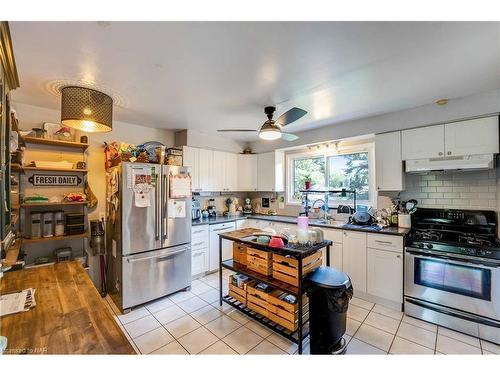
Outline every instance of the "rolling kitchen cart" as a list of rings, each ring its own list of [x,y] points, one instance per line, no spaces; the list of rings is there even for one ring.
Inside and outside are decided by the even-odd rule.
[[[308,259],[317,259],[317,254],[321,262],[321,249],[326,248],[326,262],[329,267],[331,241],[327,240],[311,246],[287,246],[280,248],[276,248],[257,243],[256,237],[251,234],[259,229],[246,228],[244,229],[219,234],[219,301],[221,307],[224,302],[270,329],[276,333],[298,345],[298,353],[302,355],[303,347],[303,341],[310,333],[306,326],[309,318],[304,319],[304,299],[307,288],[304,277],[308,271]],[[267,318],[265,310],[251,302],[243,303],[238,296],[232,293],[224,295],[222,286],[223,268],[245,275],[255,282],[263,282],[271,287],[292,295],[296,297],[298,325],[292,330],[279,324],[274,320]],[[288,282],[283,281],[287,276],[280,279],[257,272],[242,264],[237,262],[233,259],[222,261],[222,240],[232,241],[238,246],[245,246],[253,251],[268,253],[267,258],[288,259],[291,267],[297,271],[295,280]],[[284,320],[284,325],[288,326]]]

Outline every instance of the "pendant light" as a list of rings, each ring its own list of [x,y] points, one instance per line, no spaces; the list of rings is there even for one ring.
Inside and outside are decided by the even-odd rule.
[[[61,89],[62,98],[61,101],[61,123],[69,127],[85,132],[108,132],[112,130],[112,120],[113,100],[110,96],[99,91],[84,87],[74,86],[66,86]]]

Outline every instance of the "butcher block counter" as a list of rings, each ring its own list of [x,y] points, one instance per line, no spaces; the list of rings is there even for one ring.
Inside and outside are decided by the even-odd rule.
[[[25,353],[42,354],[135,354],[134,350],[106,307],[103,300],[80,263],[76,261],[55,264],[5,273],[1,280],[0,293],[7,294],[30,288],[36,289],[35,296],[36,306],[28,311],[0,317],[0,335],[6,336],[8,340],[5,354],[21,354]]]

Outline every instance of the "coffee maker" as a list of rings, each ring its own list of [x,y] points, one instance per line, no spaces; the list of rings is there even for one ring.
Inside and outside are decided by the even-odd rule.
[[[243,208],[243,214],[246,215],[251,215],[253,214],[253,210],[251,202],[251,200],[248,196],[246,199],[245,197]]]
[[[215,203],[215,199],[211,198],[210,200],[209,198],[209,202],[207,208],[207,212],[208,210],[209,217],[216,217],[217,215],[217,211]]]

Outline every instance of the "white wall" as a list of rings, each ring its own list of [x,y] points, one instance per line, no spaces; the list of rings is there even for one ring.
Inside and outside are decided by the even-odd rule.
[[[198,131],[188,129],[186,130],[182,130],[175,133],[175,147],[184,146],[188,146],[209,149],[240,153],[245,147],[246,143],[233,140],[229,138],[217,135],[203,133]]]
[[[435,104],[431,104],[405,110],[344,122],[334,123],[324,127],[298,133],[300,138],[293,142],[278,141],[270,142],[263,141],[251,142],[253,152],[263,152],[277,149],[310,144],[320,142],[337,140],[362,135],[379,133],[440,123],[447,121],[500,112],[500,89],[466,97],[449,100],[448,104],[444,106],[439,106]]]

